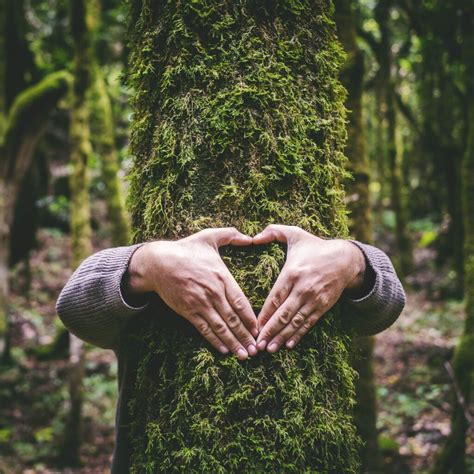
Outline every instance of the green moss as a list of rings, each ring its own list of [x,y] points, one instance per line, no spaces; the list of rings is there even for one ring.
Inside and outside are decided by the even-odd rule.
[[[93,58],[92,25],[91,4],[83,0],[71,0],[71,27],[75,50],[74,73],[74,81],[70,129],[71,151],[70,163],[72,168],[70,177],[71,195],[71,212],[70,219],[72,243],[72,265],[75,269],[91,252],[91,240],[89,186],[90,179],[89,174],[89,162],[92,152],[90,140],[90,129],[89,125],[90,115],[87,100],[87,93],[91,86]]]
[[[208,227],[233,225],[251,235],[272,222],[298,225],[323,237],[348,235],[341,181],[345,178],[343,149],[345,137],[344,90],[338,80],[338,69],[343,56],[335,37],[332,9],[327,1],[226,1],[218,3],[201,0],[192,2],[132,1],[130,81],[135,91],[131,149],[134,157],[130,196],[136,241],[158,238],[174,239]],[[217,355],[176,317],[137,320],[136,331],[124,344],[140,362],[132,397],[132,472],[357,472],[357,439],[350,415],[353,401],[353,371],[348,362],[349,339],[342,329],[338,307],[293,351],[284,350],[275,355],[262,354],[245,363]],[[227,263],[254,307],[259,309],[283,263],[285,251],[276,245],[258,249],[224,250]]]
[[[43,128],[47,116],[56,105],[59,99],[66,95],[72,81],[71,76],[68,72],[63,71],[51,74],[38,83],[28,88],[20,94],[15,100],[9,112],[5,136],[6,155],[18,161],[17,154],[25,138],[37,135],[38,130]]]
[[[129,219],[126,211],[123,197],[124,193],[121,187],[118,175],[119,171],[119,164],[118,155],[115,143],[114,122],[111,103],[102,71],[95,53],[92,68],[93,78],[90,97],[92,139],[94,148],[100,158],[102,177],[105,187],[104,191],[107,205],[109,221],[112,227],[112,243],[116,246],[128,244],[130,239]],[[95,19],[92,24],[95,43],[97,40],[97,30],[101,13],[100,0],[94,0],[89,3],[91,17]]]

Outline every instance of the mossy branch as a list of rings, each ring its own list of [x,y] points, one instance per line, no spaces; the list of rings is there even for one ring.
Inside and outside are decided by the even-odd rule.
[[[5,165],[4,172],[6,178],[14,180],[20,179],[27,168],[37,142],[45,128],[46,120],[51,111],[55,108],[58,102],[69,90],[72,79],[70,74],[66,70],[49,75],[38,83],[28,88],[17,97],[12,106],[8,116],[4,138],[5,152]]]

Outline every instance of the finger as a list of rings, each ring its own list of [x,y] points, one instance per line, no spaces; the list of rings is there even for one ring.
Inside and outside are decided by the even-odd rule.
[[[196,316],[196,317],[188,319],[193,325],[210,344],[217,350],[223,354],[229,354],[229,349],[225,345],[214,332],[210,326],[205,319],[200,316]]]
[[[288,324],[268,343],[267,348],[268,352],[273,353],[279,350],[303,325],[308,317],[316,311],[317,307],[313,303],[302,306],[293,316]]]
[[[288,278],[288,274],[284,266],[281,272],[267,297],[258,316],[258,327],[263,328],[270,318],[280,306],[284,303],[291,291],[293,286]]]
[[[258,334],[258,322],[250,303],[229,271],[229,277],[225,282],[225,292],[226,298],[230,305],[248,330],[256,338]],[[252,338],[253,344],[256,341]]]
[[[310,315],[302,325],[286,342],[286,348],[290,349],[294,348],[305,334],[314,326],[324,313],[321,309],[319,309]]]
[[[272,224],[265,228],[262,232],[258,234],[253,237],[253,244],[256,245],[266,244],[274,242],[289,243],[290,241],[301,229],[295,226],[291,226]]]
[[[242,345],[234,335],[226,323],[217,312],[214,308],[209,308],[202,316],[207,322],[209,324],[213,331],[225,345],[229,349],[236,355],[239,360],[244,360],[248,358],[248,352]]]
[[[207,229],[201,232],[204,238],[209,242],[214,244],[218,247],[227,245],[244,246],[252,245],[252,237],[246,235],[237,230],[235,227],[226,227],[228,228],[223,228]]]
[[[280,332],[284,327],[290,323],[291,319],[296,313],[297,310],[302,306],[302,302],[300,298],[296,296],[293,291],[288,297],[283,304],[279,307],[261,330],[257,340],[257,346],[259,350],[264,350],[268,342],[272,340],[274,336]]]
[[[254,356],[257,352],[255,339],[245,326],[240,317],[226,299],[224,298],[218,301],[215,301],[214,306],[216,310],[225,322],[234,335],[246,349],[249,355]]]

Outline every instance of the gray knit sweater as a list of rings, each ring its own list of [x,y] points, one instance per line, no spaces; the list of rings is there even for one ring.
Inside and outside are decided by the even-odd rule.
[[[133,324],[133,318],[139,315],[146,315],[146,309],[154,303],[149,303],[141,307],[133,307],[125,301],[121,291],[121,282],[133,254],[141,244],[131,246],[106,249],[87,258],[77,269],[61,292],[57,304],[57,312],[64,324],[73,334],[86,341],[101,347],[113,349],[118,357],[119,367],[119,396],[116,421],[116,441],[112,473],[127,472],[130,444],[128,438],[128,425],[130,421],[128,411],[128,394],[134,379],[134,365],[123,358],[119,342],[122,330],[129,324]],[[343,303],[350,306],[351,325],[359,335],[375,334],[387,328],[397,319],[405,304],[405,293],[392,265],[389,258],[380,250],[372,246],[353,241],[364,253],[369,270],[373,273],[374,284],[368,294],[356,301],[342,297]]]

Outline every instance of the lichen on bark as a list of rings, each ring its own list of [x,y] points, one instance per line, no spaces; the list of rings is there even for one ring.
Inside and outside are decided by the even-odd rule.
[[[131,175],[130,201],[136,241],[158,238],[176,239],[207,227],[232,225],[252,235],[271,222],[297,225],[322,237],[347,236],[347,225],[341,183],[345,176],[343,150],[345,138],[344,90],[337,79],[343,55],[335,36],[332,7],[328,1],[283,0],[275,1],[172,2],[131,0],[131,84],[135,89],[131,150],[135,160]],[[274,355],[263,353],[243,363],[217,354],[178,317],[137,318],[134,330],[121,345],[140,361],[131,403],[132,472],[357,472],[357,441],[351,415],[353,400],[353,372],[348,361],[349,337],[344,329],[338,306],[292,351],[283,350]],[[227,264],[255,308],[260,308],[285,259],[284,249],[278,246],[224,251]]]

